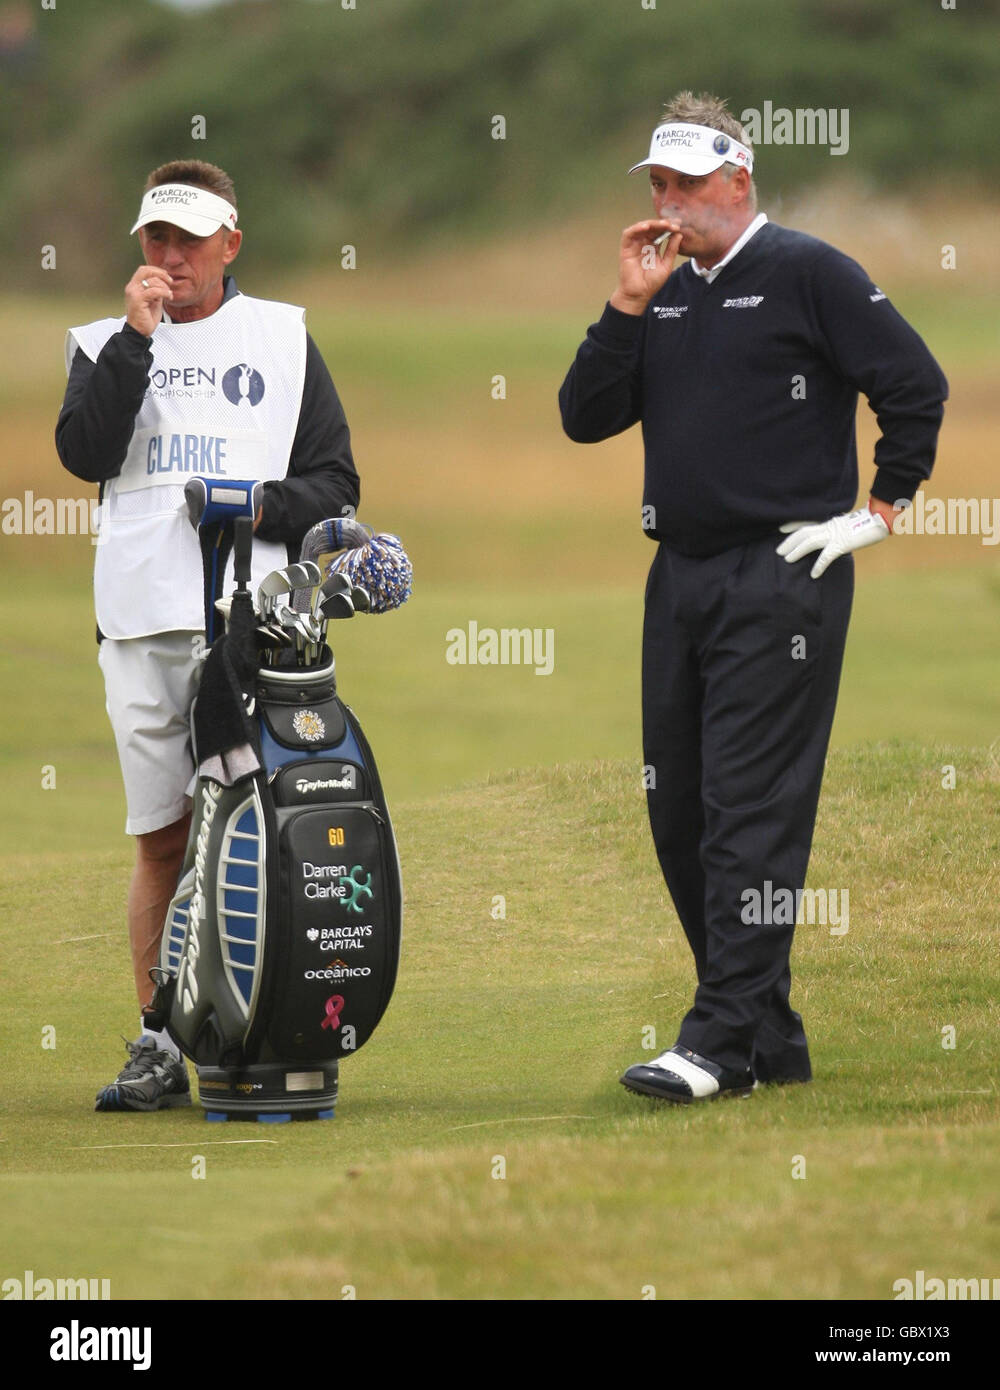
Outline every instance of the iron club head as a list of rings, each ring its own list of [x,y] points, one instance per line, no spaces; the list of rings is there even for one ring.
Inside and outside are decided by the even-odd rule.
[[[325,621],[354,617],[355,607],[349,594],[345,592],[331,594],[324,598],[320,606],[320,614]]]

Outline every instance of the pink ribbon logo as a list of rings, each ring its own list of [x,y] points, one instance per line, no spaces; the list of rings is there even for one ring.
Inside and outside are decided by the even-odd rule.
[[[343,997],[339,995],[332,995],[325,1003],[326,1016],[321,1024],[321,1030],[328,1028],[335,1031],[340,1025],[340,1013],[346,1004]]]

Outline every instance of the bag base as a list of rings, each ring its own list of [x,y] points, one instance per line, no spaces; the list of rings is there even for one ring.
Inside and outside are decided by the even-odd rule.
[[[239,1068],[197,1067],[200,1105],[214,1117],[272,1119],[332,1115],[338,1096],[338,1060],[328,1060],[307,1064],[290,1064],[278,1062],[248,1064]]]

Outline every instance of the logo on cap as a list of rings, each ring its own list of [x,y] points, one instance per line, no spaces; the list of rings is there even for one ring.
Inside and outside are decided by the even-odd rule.
[[[718,134],[714,140],[712,147],[715,152],[721,155],[726,153],[730,147],[730,139],[723,134]]]
[[[158,204],[162,202],[187,206],[197,195],[197,190],[193,189],[187,190],[175,187],[157,187],[150,191],[150,201]]]
[[[660,146],[669,146],[673,148],[679,146],[691,149],[693,142],[690,133],[675,125],[659,128],[655,135],[657,142]]]

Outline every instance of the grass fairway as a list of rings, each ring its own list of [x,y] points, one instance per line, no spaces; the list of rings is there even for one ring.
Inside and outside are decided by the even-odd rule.
[[[337,625],[333,632],[341,694],[358,711],[380,763],[391,805],[428,797],[514,768],[588,759],[630,759],[639,770],[641,587],[524,587],[419,583],[413,601],[394,614]],[[53,575],[38,567],[30,575],[32,623],[23,624],[22,577],[0,565],[0,760],[10,798],[0,806],[0,863],[5,855],[86,850],[100,855],[119,842],[125,817],[124,799],[96,656],[89,578],[79,570]],[[936,738],[961,771],[966,747],[990,745],[998,736],[995,690],[1000,686],[1000,657],[995,636],[1000,618],[1000,586],[987,568],[867,575],[862,554],[834,737],[835,747],[871,740]],[[552,629],[553,673],[536,675],[533,666],[449,666],[445,656],[449,629],[465,630],[471,619],[483,626]]]
[[[402,984],[376,1038],[342,1069],[342,1097],[333,1123],[208,1126],[198,1108],[148,1117],[92,1114],[89,1099],[114,1063],[112,1016],[126,1025],[133,1011],[117,926],[127,855],[69,853],[7,859],[2,914],[6,1008],[3,1221],[9,1270],[111,1278],[114,1297],[339,1298],[348,1284],[363,1298],[642,1298],[644,1289],[692,1298],[892,1298],[892,1282],[917,1270],[974,1277],[994,1271],[1000,1232],[1000,1154],[995,1059],[999,975],[991,904],[997,899],[997,765],[989,753],[966,753],[955,789],[943,789],[938,771],[950,751],[897,743],[837,751],[831,758],[809,883],[850,890],[849,931],[804,923],[795,945],[796,997],[812,1033],[816,1083],[687,1111],[628,1095],[616,1084],[621,1068],[643,1056],[643,1028],[667,1046],[693,986],[686,950],[648,849],[643,798],[634,766],[611,761],[518,772],[396,808],[408,896]],[[42,1048],[44,1026],[56,1026],[56,1048]],[[206,1177],[191,1177],[200,1154]],[[492,915],[502,893],[506,917]]]

